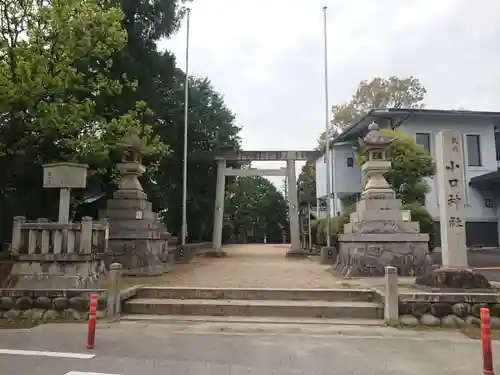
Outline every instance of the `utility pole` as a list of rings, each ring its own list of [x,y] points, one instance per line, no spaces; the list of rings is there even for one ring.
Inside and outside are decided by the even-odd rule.
[[[182,216],[181,239],[181,245],[185,245],[187,236],[187,165],[188,133],[189,93],[189,76],[188,72],[189,66],[189,47],[190,25],[190,16],[191,10],[188,5],[186,19],[187,24],[186,35],[186,39],[185,82],[185,99],[184,118],[184,122],[183,167],[182,203]]]
[[[329,114],[330,110],[329,105],[328,80],[328,61],[327,38],[327,6],[323,6],[324,30],[324,84],[325,106],[325,139],[326,161],[326,179],[327,207],[327,220],[326,233],[327,247],[331,247],[330,232],[331,200],[331,174],[332,172],[331,167],[330,146],[329,141],[330,143],[330,127]]]

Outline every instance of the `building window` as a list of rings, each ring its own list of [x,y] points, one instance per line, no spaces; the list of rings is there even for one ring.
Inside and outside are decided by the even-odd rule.
[[[496,160],[499,161],[500,161],[500,132],[495,132],[495,140],[496,156]]]
[[[430,153],[430,134],[428,133],[416,133],[416,143],[425,149]]]
[[[347,157],[347,167],[354,167],[354,158],[352,157]]]
[[[481,166],[482,164],[481,157],[480,140],[480,136],[478,135],[467,135],[466,137],[467,143],[467,147],[468,165],[471,166]]]

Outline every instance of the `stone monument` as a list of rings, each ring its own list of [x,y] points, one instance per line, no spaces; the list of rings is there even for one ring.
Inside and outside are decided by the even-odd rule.
[[[109,222],[109,247],[114,262],[122,263],[124,275],[150,276],[163,274],[170,269],[170,259],[167,248],[169,235],[164,225],[160,220],[157,213],[152,211],[152,204],[147,200],[147,196],[138,179],[145,171],[145,167],[141,164],[142,160],[141,155],[145,147],[145,141],[132,131],[118,144],[117,149],[122,157],[122,162],[116,166],[122,174],[118,189],[107,203],[107,209],[100,212],[100,217],[106,217]]]
[[[387,150],[395,139],[386,137],[379,133],[379,127],[375,122],[368,126],[369,131],[365,138],[360,140],[361,149],[367,155],[367,160],[361,167],[367,181],[360,200],[356,205],[356,211],[350,214],[350,222],[344,226],[344,234],[339,235],[339,253],[335,267],[345,277],[384,276],[386,266],[393,266],[397,268],[399,275],[404,276],[418,275],[427,272],[430,264],[428,253],[428,247],[429,235],[420,233],[419,223],[411,221],[410,211],[401,210],[401,200],[395,198],[395,193],[389,185],[384,176],[391,168],[391,163],[387,158]]]
[[[438,183],[438,193],[440,217],[442,262],[444,267],[461,268],[467,268],[468,264],[467,257],[465,225],[465,185],[462,162],[464,159],[464,153],[462,141],[462,136],[460,131],[445,130],[436,134],[436,168]]]
[[[466,188],[463,169],[464,153],[463,137],[460,131],[452,130],[443,130],[436,135],[436,162],[440,216],[442,263],[443,267],[433,270],[427,275],[416,279],[416,284],[438,287],[459,288],[489,288],[490,284],[486,278],[468,269],[465,223],[465,192]]]

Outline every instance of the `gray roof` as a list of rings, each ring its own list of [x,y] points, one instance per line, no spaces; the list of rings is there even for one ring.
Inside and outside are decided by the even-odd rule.
[[[500,112],[473,111],[461,110],[446,110],[424,109],[413,109],[390,108],[386,109],[373,109],[361,118],[350,124],[343,132],[332,139],[330,143],[335,143],[355,140],[364,133],[371,122],[383,119],[388,120],[393,122],[394,129],[399,126],[408,119],[416,117],[423,121],[449,121],[454,120],[489,123],[500,125]]]

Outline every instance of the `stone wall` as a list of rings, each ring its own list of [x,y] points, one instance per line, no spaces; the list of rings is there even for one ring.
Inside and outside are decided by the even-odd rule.
[[[75,321],[88,319],[90,294],[96,294],[99,296],[96,318],[101,318],[106,316],[107,295],[107,290],[61,290],[49,289],[45,290],[9,289],[0,289],[0,319],[9,320],[27,319],[37,322],[41,322],[57,320],[71,320]]]
[[[480,318],[480,309],[485,307],[489,308],[491,317],[491,326],[495,329],[500,329],[500,296],[495,293],[407,293],[399,295],[399,321],[402,326],[418,326],[462,328],[469,326],[475,326],[480,327],[481,323]]]

